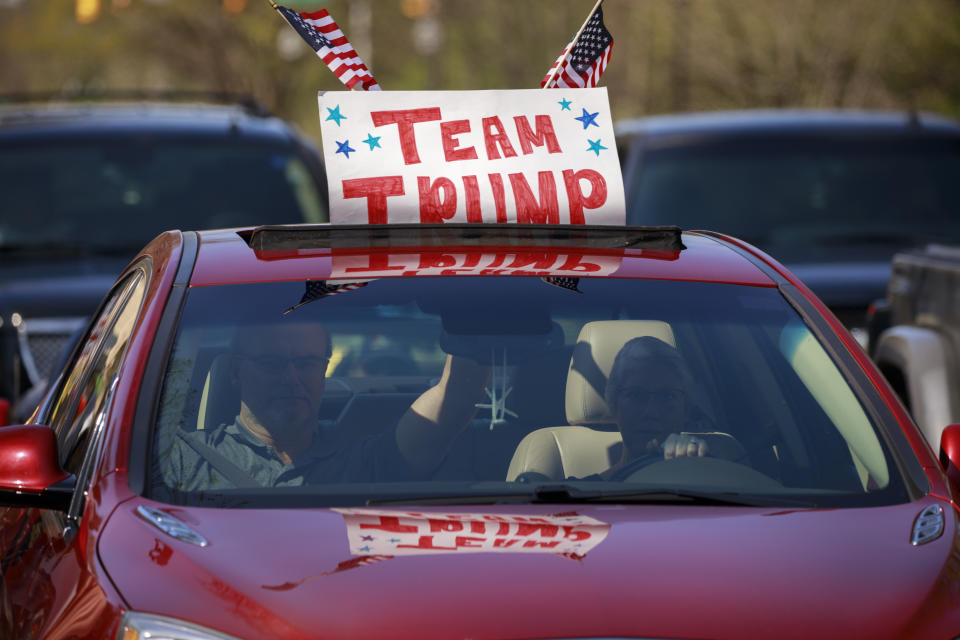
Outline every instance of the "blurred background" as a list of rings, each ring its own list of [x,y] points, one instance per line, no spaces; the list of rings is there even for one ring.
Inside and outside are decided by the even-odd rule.
[[[960,117],[960,3],[951,0],[605,0],[605,21],[615,40],[612,60],[600,84],[607,86],[615,119],[671,112],[764,107],[880,108],[925,110]],[[189,89],[248,93],[312,137],[320,137],[315,91],[345,89],[265,0],[0,0],[0,87],[3,93]],[[287,0],[286,5],[299,10],[329,9],[384,90],[534,88],[593,7],[593,0]]]

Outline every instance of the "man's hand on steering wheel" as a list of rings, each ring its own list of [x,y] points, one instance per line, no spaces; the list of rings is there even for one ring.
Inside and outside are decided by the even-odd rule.
[[[613,471],[608,477],[612,480],[624,480],[640,469],[659,461],[685,457],[705,457],[709,452],[709,446],[703,438],[690,434],[678,434],[674,433],[667,436],[662,446],[657,439],[650,440],[647,444],[647,453],[624,464]]]
[[[662,446],[663,455],[664,459],[668,459],[684,457],[703,457],[709,454],[709,446],[704,439],[692,434],[679,434],[673,433],[666,438]]]

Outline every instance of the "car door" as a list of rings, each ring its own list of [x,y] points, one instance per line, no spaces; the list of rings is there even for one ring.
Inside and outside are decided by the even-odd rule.
[[[61,466],[76,478],[76,488],[67,512],[38,509],[0,509],[0,586],[2,597],[0,612],[0,638],[84,637],[81,632],[85,625],[95,624],[97,616],[91,615],[104,601],[95,576],[88,571],[93,545],[87,538],[84,517],[95,520],[97,513],[83,513],[87,497],[121,365],[146,293],[151,271],[149,261],[144,260],[132,267],[106,298],[64,372],[56,390],[43,405],[36,421],[51,426],[56,434]]]

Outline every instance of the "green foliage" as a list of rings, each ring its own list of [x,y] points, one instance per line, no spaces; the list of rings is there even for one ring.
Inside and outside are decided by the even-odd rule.
[[[614,115],[619,118],[662,112],[760,107],[916,108],[960,116],[960,6],[953,0],[844,0],[605,0],[605,20],[615,39],[613,57],[602,84],[609,88]],[[299,51],[288,41],[292,32],[265,0],[247,0],[244,12],[226,12],[218,0],[131,0],[127,6],[113,0],[101,0],[102,14],[91,24],[76,24],[73,0],[27,0],[15,7],[0,8],[0,82],[4,92],[121,89],[203,89],[249,93],[312,135],[319,136],[315,92],[345,89],[303,42]],[[451,89],[534,88],[593,7],[592,0],[418,0],[419,18],[411,18],[411,0],[297,0],[298,9],[329,8],[385,89]]]

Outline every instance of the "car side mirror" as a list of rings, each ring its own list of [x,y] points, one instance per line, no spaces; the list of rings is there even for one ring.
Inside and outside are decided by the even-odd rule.
[[[67,511],[72,497],[76,478],[63,470],[59,462],[55,434],[50,427],[39,425],[16,425],[0,427],[0,505],[6,506],[51,509]]]
[[[949,479],[957,489],[960,489],[960,424],[951,424],[944,429],[941,435],[939,457],[940,464],[946,473]]]

